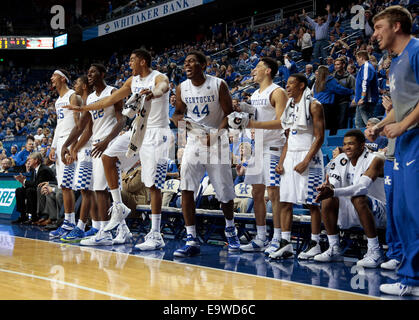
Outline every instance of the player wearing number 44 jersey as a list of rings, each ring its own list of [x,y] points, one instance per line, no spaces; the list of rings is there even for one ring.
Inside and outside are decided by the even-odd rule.
[[[105,176],[105,171],[101,157],[104,152],[122,129],[125,123],[125,119],[122,115],[122,101],[120,100],[114,103],[111,108],[83,112],[80,121],[80,125],[72,130],[70,135],[64,145],[62,151],[63,156],[69,153],[68,146],[72,144],[82,134],[84,130],[91,130],[92,134],[92,149],[91,153],[92,159],[92,170],[91,177],[94,190],[96,194],[98,211],[98,222],[93,217],[92,226],[94,229],[99,230],[94,237],[84,239],[80,241],[80,245],[113,245],[111,233],[106,233],[104,229],[108,223],[108,216],[107,212],[110,205],[109,196],[107,189],[108,185]],[[104,79],[106,72],[105,66],[98,64],[92,64],[88,71],[87,75],[89,84],[94,87],[94,92],[89,95],[87,99],[87,105],[92,104],[114,94],[116,88],[106,85]]]
[[[154,250],[163,248],[165,244],[160,232],[161,218],[161,204],[162,200],[161,191],[166,175],[169,145],[172,135],[169,126],[168,108],[169,104],[169,82],[167,77],[159,72],[151,69],[151,54],[144,49],[136,49],[131,54],[129,64],[132,71],[132,75],[121,88],[115,91],[112,95],[81,108],[74,106],[66,106],[72,110],[97,112],[102,109],[106,110],[116,102],[132,94],[144,95],[150,103],[150,109],[147,120],[145,133],[139,153],[135,153],[131,158],[126,156],[130,142],[131,131],[117,137],[109,146],[103,154],[102,159],[105,170],[106,179],[113,199],[113,204],[111,210],[111,220],[104,230],[105,234],[116,228],[124,228],[129,233],[125,223],[125,219],[131,211],[123,204],[119,182],[119,174],[118,169],[129,170],[140,158],[142,165],[142,181],[150,190],[151,198],[152,224],[151,229],[144,242],[134,246],[140,250]]]
[[[173,117],[176,126],[179,127],[180,121],[184,119],[192,126],[206,128],[201,130],[192,129],[188,133],[186,145],[182,159],[181,174],[182,207],[187,233],[186,245],[174,252],[174,256],[179,257],[193,256],[200,253],[200,247],[197,237],[195,222],[195,200],[194,196],[197,192],[202,178],[206,171],[215,190],[217,199],[221,202],[221,207],[226,220],[226,226],[225,233],[228,243],[229,250],[239,250],[240,247],[234,222],[233,209],[233,201],[235,197],[231,166],[231,161],[228,157],[229,153],[227,131],[222,129],[227,127],[227,117],[232,111],[232,100],[226,84],[223,80],[205,74],[206,65],[206,58],[203,53],[195,51],[188,54],[184,63],[184,68],[188,79],[181,83],[176,89],[176,108]],[[227,140],[227,159],[223,159],[223,142]],[[219,140],[218,134],[222,135]]]

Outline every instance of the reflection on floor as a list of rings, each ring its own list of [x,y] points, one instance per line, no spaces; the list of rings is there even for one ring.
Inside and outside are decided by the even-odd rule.
[[[196,265],[271,278],[284,280],[329,288],[390,299],[415,299],[415,297],[396,297],[381,294],[379,290],[380,284],[397,282],[398,278],[396,272],[386,271],[379,269],[364,269],[355,265],[356,259],[352,258],[345,258],[344,262],[330,263],[319,263],[311,261],[300,261],[295,258],[282,261],[269,261],[263,253],[230,253],[221,245],[202,244],[200,255],[192,258],[179,258],[173,257],[173,252],[184,245],[184,241],[179,240],[165,239],[166,246],[163,250],[142,252],[134,248],[133,244],[117,245],[105,247],[100,247],[100,249],[159,259],[175,261],[186,264]],[[14,241],[12,236],[36,239],[48,241],[48,232],[37,226],[17,225],[12,225],[8,222],[0,222],[0,256],[9,256],[13,254]],[[84,246],[82,252],[90,252],[90,259],[97,259],[100,267],[106,269],[106,256],[102,255],[95,256],[94,250]],[[139,242],[143,241],[141,235],[136,235],[136,238],[140,237]],[[76,261],[78,257],[67,257]],[[121,255],[121,259],[128,256]]]

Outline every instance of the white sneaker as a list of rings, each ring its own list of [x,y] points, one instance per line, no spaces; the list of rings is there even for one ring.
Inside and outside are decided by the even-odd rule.
[[[145,241],[142,243],[135,245],[135,249],[136,248],[143,251],[154,250],[160,249],[166,246],[165,245],[165,244],[160,232],[151,230],[145,237]]]
[[[241,245],[240,248],[240,250],[247,252],[262,252],[268,247],[269,243],[270,242],[266,239],[265,241],[261,240],[257,237],[255,237],[252,241],[245,245]]]
[[[328,246],[330,247],[324,252],[313,257],[314,261],[321,262],[332,262],[343,261],[343,256],[342,251],[337,244],[332,246]]]
[[[119,225],[123,220],[127,218],[131,211],[126,205],[121,202],[114,202],[113,204],[108,211],[108,214],[111,214],[111,218],[107,225],[104,229],[105,232],[110,231],[118,227]]]
[[[121,244],[130,243],[133,237],[132,234],[129,229],[126,225],[119,225],[117,230],[117,234],[115,238],[113,240],[113,244]]]
[[[419,296],[419,286],[411,286],[402,284],[399,282],[391,284],[384,284],[380,285],[380,291],[386,294],[392,295],[403,296]]]
[[[315,255],[321,254],[321,249],[319,244],[317,241],[311,240],[307,248],[298,255],[298,259],[305,260],[313,259]]]
[[[368,268],[376,268],[380,266],[380,264],[384,262],[384,257],[380,248],[376,249],[368,249],[367,253],[364,255],[363,259],[359,260],[355,265],[363,267]]]
[[[399,261],[395,259],[392,259],[388,261],[381,264],[380,266],[382,269],[391,270],[396,270],[400,264],[400,261]]]
[[[280,240],[276,239],[277,238],[272,238],[271,242],[269,244],[268,248],[264,250],[265,255],[268,255],[274,252],[279,249],[280,245]]]
[[[272,259],[285,259],[293,257],[294,253],[293,252],[293,247],[291,243],[284,239],[281,239],[280,242],[280,247],[275,251],[269,255],[269,258]]]
[[[80,240],[80,245],[85,246],[112,246],[113,242],[112,241],[112,237],[111,232],[105,232],[102,228],[95,236],[85,239]]]

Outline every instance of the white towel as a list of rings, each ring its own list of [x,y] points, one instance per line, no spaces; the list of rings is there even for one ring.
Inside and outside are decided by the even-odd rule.
[[[127,157],[131,157],[138,152],[142,145],[147,127],[147,120],[150,112],[151,106],[151,100],[147,102],[144,98],[140,100],[142,105],[137,115],[132,124],[130,143],[126,155]]]
[[[139,93],[134,93],[136,94],[132,94],[130,98],[126,101],[124,108],[122,112],[123,115],[126,116],[131,119],[137,114],[143,105],[146,97],[145,95],[139,95]]]
[[[310,89],[307,87],[305,90],[299,103],[295,104],[293,98],[288,99],[286,107],[281,117],[282,126],[284,130],[288,129],[297,130],[307,130],[307,120],[310,119],[310,106],[314,99],[311,94]]]

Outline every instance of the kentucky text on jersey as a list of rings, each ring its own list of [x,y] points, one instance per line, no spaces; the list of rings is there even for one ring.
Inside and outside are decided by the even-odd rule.
[[[202,104],[206,103],[215,102],[215,95],[213,95],[211,96],[193,97],[185,97],[185,102],[188,104],[195,104],[199,103]]]
[[[251,102],[252,106],[256,107],[259,106],[264,106],[270,104],[270,101],[267,99],[251,99]]]

